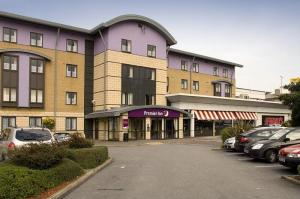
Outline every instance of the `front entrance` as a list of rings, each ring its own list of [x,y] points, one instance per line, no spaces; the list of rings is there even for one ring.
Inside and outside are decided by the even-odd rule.
[[[162,139],[162,118],[152,118],[151,121],[151,139]]]

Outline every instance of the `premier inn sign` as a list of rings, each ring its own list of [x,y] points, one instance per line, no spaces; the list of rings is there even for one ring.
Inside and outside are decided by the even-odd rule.
[[[176,118],[180,117],[180,112],[173,110],[158,108],[150,108],[146,109],[139,109],[131,111],[128,112],[128,117],[134,118],[143,117],[148,117],[153,118],[151,117],[162,118]]]

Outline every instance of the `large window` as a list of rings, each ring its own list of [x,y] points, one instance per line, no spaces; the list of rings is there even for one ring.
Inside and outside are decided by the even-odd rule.
[[[197,63],[193,63],[193,67],[192,65],[193,72],[199,73],[199,64]]]
[[[75,65],[67,64],[66,67],[66,75],[67,77],[71,77],[76,78],[77,76],[77,65]]]
[[[199,81],[193,81],[193,90],[195,91],[199,91]]]
[[[42,127],[42,118],[40,117],[30,117],[29,120],[29,126],[32,127]]]
[[[218,67],[214,67],[213,70],[213,75],[215,76],[219,76],[219,71]]]
[[[184,79],[181,79],[181,88],[184,89],[188,89],[188,80]]]
[[[225,87],[225,97],[231,97],[231,86],[228,84],[226,84]]]
[[[156,46],[152,45],[147,45],[147,56],[150,57],[154,57],[155,59],[156,55]]]
[[[221,96],[221,84],[219,83],[215,83],[214,86],[214,96]]]
[[[3,28],[3,41],[16,43],[17,41],[17,30],[9,28],[5,28],[7,27]]]
[[[187,71],[188,69],[188,63],[187,65],[188,62],[184,60],[182,60],[181,63],[181,70]]]
[[[78,52],[78,41],[69,39],[68,38],[66,46],[66,50],[69,52]]]
[[[155,69],[147,69],[145,70],[146,74],[146,78],[144,79],[151,80],[155,80]]]
[[[10,116],[3,116],[2,119],[2,130],[8,127],[16,127],[16,117]]]
[[[122,100],[121,98],[122,102],[122,105],[132,105],[133,103],[133,93],[122,93],[122,98],[121,96]]]
[[[43,90],[33,89],[31,89],[30,102],[33,103],[43,103]]]
[[[17,95],[16,88],[3,88],[3,102],[16,102],[17,98]]]
[[[44,61],[42,60],[36,59],[32,59],[30,60],[31,68],[31,72],[34,73],[38,73],[42,74],[44,71]]]
[[[18,70],[18,58],[15,56],[3,56],[3,69],[6,70],[10,70],[14,71]]]
[[[122,39],[121,42],[121,51],[124,52],[130,53],[131,51],[131,41],[130,40]]]
[[[43,45],[43,35],[39,33],[37,33],[31,32],[30,35],[30,45],[33,46],[42,47]]]
[[[66,128],[65,126],[66,131],[73,131],[77,130],[77,118],[69,117],[67,118],[66,119]]]
[[[76,105],[77,103],[77,93],[75,92],[66,92],[66,104],[69,105]]]

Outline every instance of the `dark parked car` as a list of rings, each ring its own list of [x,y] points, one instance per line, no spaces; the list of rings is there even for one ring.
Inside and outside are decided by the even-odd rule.
[[[276,133],[267,140],[262,140],[254,142],[250,144],[245,148],[245,152],[249,154],[250,157],[257,159],[261,159],[265,160],[270,163],[275,163],[278,159],[278,154],[279,150],[285,147],[293,145],[300,144],[300,128],[286,128],[276,132]]]
[[[240,152],[244,152],[244,149],[247,144],[251,142],[254,142],[260,140],[267,139],[272,136],[275,132],[283,128],[284,127],[258,127],[260,128],[255,128],[241,134],[237,136],[236,137],[235,145],[234,146],[236,151]]]
[[[293,169],[296,169],[299,164],[300,166],[300,144],[296,145],[294,145],[287,147],[284,148],[279,151],[279,163],[287,167],[289,167]]]

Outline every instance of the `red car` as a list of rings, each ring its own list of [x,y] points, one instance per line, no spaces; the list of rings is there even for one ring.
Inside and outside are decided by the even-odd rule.
[[[295,169],[296,169],[299,164],[300,166],[300,144],[296,144],[298,145],[294,145],[287,147],[284,148],[279,151],[279,163],[287,167],[289,167]]]

